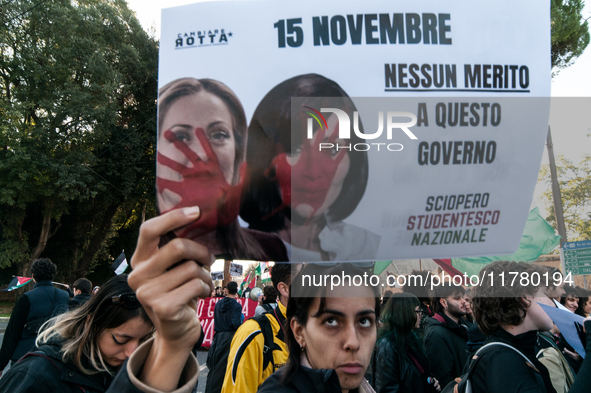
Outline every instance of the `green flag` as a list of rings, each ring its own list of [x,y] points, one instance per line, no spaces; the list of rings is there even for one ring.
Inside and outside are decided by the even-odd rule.
[[[497,256],[492,256],[473,258],[452,258],[452,266],[461,272],[470,275],[478,275],[481,269],[485,266],[494,261],[506,260],[507,261],[535,261],[539,256],[550,252],[560,244],[560,236],[556,235],[554,229],[541,216],[537,207],[530,211],[521,240],[518,250],[514,254]]]
[[[374,267],[374,273],[375,275],[379,275],[394,261],[376,261]]]

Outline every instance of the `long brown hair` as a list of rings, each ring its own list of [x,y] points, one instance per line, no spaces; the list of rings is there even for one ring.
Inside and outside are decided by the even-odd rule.
[[[73,311],[62,314],[52,319],[42,326],[42,330],[36,341],[37,346],[53,341],[58,340],[61,346],[62,358],[64,362],[71,361],[85,374],[93,374],[106,371],[113,374],[113,370],[104,361],[97,343],[98,336],[105,330],[117,327],[138,316],[147,324],[153,325],[142,306],[134,308],[128,308],[118,304],[113,304],[111,298],[124,294],[134,294],[132,290],[127,283],[127,275],[119,275],[108,280],[88,302]],[[91,368],[86,365],[85,358],[89,361]]]

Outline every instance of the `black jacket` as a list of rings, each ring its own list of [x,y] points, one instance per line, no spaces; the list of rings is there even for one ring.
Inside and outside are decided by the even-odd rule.
[[[69,302],[69,309],[72,310],[84,304],[90,300],[92,295],[88,294],[82,293],[81,294],[74,296]]]
[[[218,301],[215,307],[214,314],[214,324],[215,334],[206,360],[209,371],[207,378],[205,393],[219,393],[223,385],[232,339],[235,332],[241,324],[241,315],[242,309],[240,304],[233,298],[226,297]]]
[[[23,327],[29,322],[38,318],[45,317],[54,316],[60,313],[67,311],[68,295],[65,291],[53,287],[52,282],[48,280],[44,280],[36,283],[31,291],[25,293],[18,300],[13,310],[5,333],[0,352],[0,370],[4,369],[10,360],[16,361],[28,352],[33,349],[36,336],[26,334]]]
[[[460,324],[456,323],[447,316],[438,313],[432,318],[427,319],[425,328],[424,343],[425,352],[431,364],[431,371],[443,387],[456,378],[461,376],[468,357],[466,350],[466,344],[468,340],[467,329],[460,318]]]
[[[296,375],[286,385],[279,383],[285,369],[284,366],[267,378],[259,388],[257,392],[262,393],[341,393],[342,391],[338,378],[338,376],[334,370],[321,369],[317,370],[302,366],[297,369]],[[351,393],[363,392],[362,388],[348,391]]]
[[[235,332],[241,324],[241,317],[242,307],[235,298],[225,297],[216,303],[214,311],[214,329],[216,333],[223,332]]]
[[[488,393],[555,392],[549,380],[547,369],[537,360],[535,350],[537,338],[537,331],[531,331],[515,336],[502,329],[498,329],[489,336],[485,343],[494,342],[502,342],[510,345],[517,349],[533,363],[537,371],[532,368],[519,354],[512,350],[501,346],[497,346],[487,350],[481,355],[471,380],[474,393]]]
[[[424,370],[422,375],[412,359],[408,354],[408,350],[405,354],[401,355],[398,348],[392,340],[386,337],[380,340],[376,346],[375,351],[375,362],[373,366],[374,387],[377,393],[416,393],[435,392],[435,390],[429,389],[426,379],[431,374],[429,362],[425,355],[421,353],[412,355]]]
[[[467,347],[468,357],[471,357],[479,348],[483,346],[487,338],[487,336],[481,331],[476,323],[473,323],[468,329],[468,338]]]
[[[91,375],[83,374],[72,362],[64,363],[60,351],[61,346],[58,341],[50,344],[44,344],[36,351],[29,353],[5,373],[0,380],[0,392],[37,393],[80,393],[84,392],[93,393],[105,393],[112,380],[112,376],[106,372]]]
[[[428,318],[432,317],[433,315],[432,309],[421,301],[419,304],[420,309],[422,312],[421,320],[419,328],[414,330],[414,331],[418,338],[422,341],[424,336],[426,323]]]

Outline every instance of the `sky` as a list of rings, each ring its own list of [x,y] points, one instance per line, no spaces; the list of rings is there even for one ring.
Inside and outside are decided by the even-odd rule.
[[[591,76],[589,70],[591,70],[591,44],[575,62],[571,67],[561,71],[552,81],[552,97],[578,97],[577,99],[569,98],[561,98],[553,101],[550,118],[555,157],[561,155],[577,164],[582,160],[585,154],[591,154]],[[179,6],[199,2],[194,0],[128,0],[129,7],[133,10],[144,28],[149,31],[153,30],[156,38],[160,37],[160,17],[161,9]],[[533,198],[531,208],[538,207],[543,217],[547,217],[547,208],[546,203],[540,200],[543,192],[550,188],[544,182],[538,182]],[[591,18],[591,0],[587,0],[583,13],[584,18]],[[548,154],[545,148],[541,165],[548,165]]]

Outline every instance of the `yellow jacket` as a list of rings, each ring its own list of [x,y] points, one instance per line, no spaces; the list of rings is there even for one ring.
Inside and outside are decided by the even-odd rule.
[[[224,381],[221,393],[254,393],[267,377],[286,363],[288,358],[288,350],[286,344],[277,337],[282,328],[279,324],[275,316],[271,314],[264,314],[270,321],[273,333],[274,342],[282,349],[273,351],[274,369],[273,368],[273,363],[269,363],[266,369],[263,370],[263,355],[264,339],[259,323],[253,320],[247,320],[236,332],[232,340]],[[275,311],[285,316],[287,310],[280,301]]]

